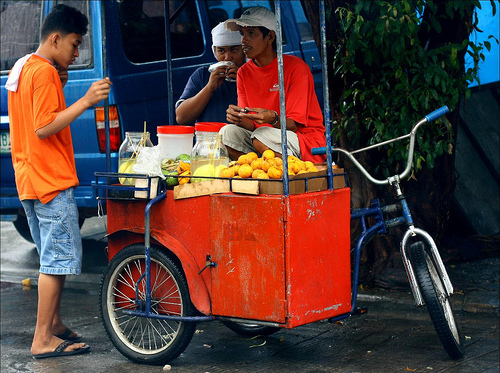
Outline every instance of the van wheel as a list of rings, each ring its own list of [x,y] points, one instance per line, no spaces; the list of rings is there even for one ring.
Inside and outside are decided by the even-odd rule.
[[[32,243],[34,243],[34,241],[31,235],[30,229],[28,224],[27,217],[24,215],[19,214],[16,220],[13,222],[14,226],[19,234],[26,240]]]
[[[13,222],[14,226],[19,234],[26,240],[31,243],[35,243],[32,237],[27,219],[27,217],[23,214],[18,214],[18,215],[17,219]],[[85,218],[80,216],[79,219],[79,226],[80,228],[84,225]]]

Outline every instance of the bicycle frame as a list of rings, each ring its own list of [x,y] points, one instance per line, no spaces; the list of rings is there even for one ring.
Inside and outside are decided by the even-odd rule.
[[[400,180],[408,176],[411,170],[416,134],[419,127],[440,117],[449,111],[448,107],[444,106],[427,115],[416,124],[408,134],[350,152],[341,148],[332,148],[331,152],[338,152],[346,155],[368,180],[377,185],[391,185],[394,189],[396,197],[401,207],[402,216],[385,221],[383,214],[398,211],[398,205],[392,205],[381,207],[378,199],[372,200],[370,208],[360,208],[351,210],[351,219],[360,219],[362,232],[356,244],[355,251],[354,276],[352,294],[352,305],[351,314],[355,312],[359,270],[359,260],[362,248],[366,246],[377,234],[385,234],[389,228],[404,224],[408,225],[407,229],[401,241],[400,250],[411,288],[417,306],[423,306],[424,303],[409,256],[410,238],[420,237],[426,244],[437,267],[448,296],[453,293],[453,288],[435,243],[431,236],[424,230],[414,227],[412,216],[405,197],[400,189]],[[407,164],[402,174],[391,176],[384,180],[376,179],[361,165],[354,155],[369,150],[410,138]],[[371,227],[367,227],[365,217],[374,217],[376,221]],[[313,149],[311,154],[325,154],[326,147]],[[334,320],[343,318],[343,314]]]

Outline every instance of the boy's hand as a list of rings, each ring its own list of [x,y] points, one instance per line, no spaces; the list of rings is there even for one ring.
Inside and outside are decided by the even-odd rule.
[[[64,87],[68,80],[68,73],[67,69],[64,69],[58,66],[56,68],[61,81],[62,87]]]
[[[93,83],[87,92],[84,97],[90,107],[95,105],[109,96],[110,88],[112,83],[108,77],[100,80]]]

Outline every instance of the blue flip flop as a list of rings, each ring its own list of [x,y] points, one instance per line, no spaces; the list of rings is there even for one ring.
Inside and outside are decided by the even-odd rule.
[[[71,329],[67,328],[66,329],[62,334],[54,335],[57,337],[63,340],[67,340],[73,342],[80,342],[82,341],[82,337],[80,334],[76,333],[75,332],[76,336],[74,337],[69,337],[73,332]]]
[[[66,340],[65,339],[53,352],[31,355],[35,359],[41,359],[55,357],[61,357],[80,354],[87,352],[90,350],[90,346],[87,345],[83,347],[76,350],[68,351],[64,351],[67,347],[74,344],[75,343],[70,341]]]

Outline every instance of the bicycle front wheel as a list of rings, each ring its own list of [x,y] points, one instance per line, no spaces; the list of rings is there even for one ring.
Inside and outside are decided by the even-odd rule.
[[[115,347],[125,356],[135,362],[156,365],[165,363],[175,358],[185,350],[193,335],[196,327],[195,323],[134,316],[123,312],[129,310],[144,310],[147,290],[145,280],[142,276],[145,270],[145,259],[144,246],[136,244],[123,249],[110,262],[103,276],[101,287],[101,313],[105,329]],[[183,273],[174,261],[157,248],[151,248],[151,312],[160,315],[188,316],[193,315],[194,309],[190,300],[187,282]]]
[[[461,341],[461,337],[444,285],[434,262],[427,251],[423,242],[419,241],[410,246],[411,260],[416,276],[418,284],[432,321],[437,334],[444,348],[452,359],[458,359],[464,355],[464,350]]]

